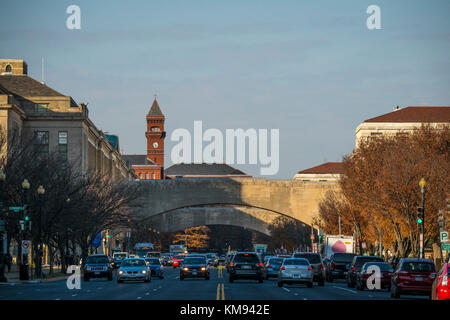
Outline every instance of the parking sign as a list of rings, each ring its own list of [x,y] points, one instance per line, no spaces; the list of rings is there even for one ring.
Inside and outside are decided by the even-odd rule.
[[[449,240],[448,236],[448,232],[446,231],[441,231],[440,234],[440,241],[443,242],[448,242]]]

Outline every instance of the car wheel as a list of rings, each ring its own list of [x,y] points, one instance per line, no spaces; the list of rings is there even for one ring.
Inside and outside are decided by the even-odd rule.
[[[311,282],[307,284],[308,289],[309,288],[312,288],[313,286],[313,282]]]
[[[277,285],[279,286],[277,287],[282,287],[283,286],[283,282],[282,281],[278,281]]]
[[[229,278],[229,282],[232,283],[234,282],[234,279],[231,275]]]

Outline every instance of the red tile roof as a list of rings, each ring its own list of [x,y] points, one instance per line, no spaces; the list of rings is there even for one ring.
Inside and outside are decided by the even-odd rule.
[[[304,170],[298,172],[298,174],[339,174],[343,173],[343,163],[341,162],[328,162],[315,167],[314,167]]]
[[[450,122],[450,106],[408,106],[410,107],[401,108],[392,112],[376,117],[363,121],[365,122],[430,122]]]

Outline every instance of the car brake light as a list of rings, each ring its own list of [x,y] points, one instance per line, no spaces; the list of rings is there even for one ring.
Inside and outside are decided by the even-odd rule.
[[[311,271],[312,269],[310,265],[308,268],[308,271]]]
[[[282,265],[281,270],[285,270],[285,267],[283,266]]]
[[[268,265],[267,268],[272,268],[272,266],[270,265]]]
[[[357,269],[355,265],[352,270],[354,272],[356,272]]]
[[[320,270],[323,270],[324,266],[323,268],[323,264],[322,265],[321,263]]]
[[[234,262],[230,262],[230,267],[236,266],[235,265],[235,263]]]
[[[334,270],[335,266],[335,265],[332,261],[330,264],[330,269],[333,270]]]
[[[260,266],[263,266],[263,264],[261,262],[256,265]]]

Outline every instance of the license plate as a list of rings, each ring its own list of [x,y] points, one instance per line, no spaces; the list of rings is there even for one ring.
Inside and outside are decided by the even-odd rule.
[[[97,271],[93,274],[98,275],[101,273],[98,271]]]
[[[418,281],[423,281],[423,278],[421,277],[416,277],[415,280]]]
[[[197,275],[197,272],[193,271],[192,273],[193,275]]]
[[[247,265],[243,265],[242,268],[243,269],[251,269],[251,267]]]
[[[300,274],[293,274],[293,278],[300,278]]]

